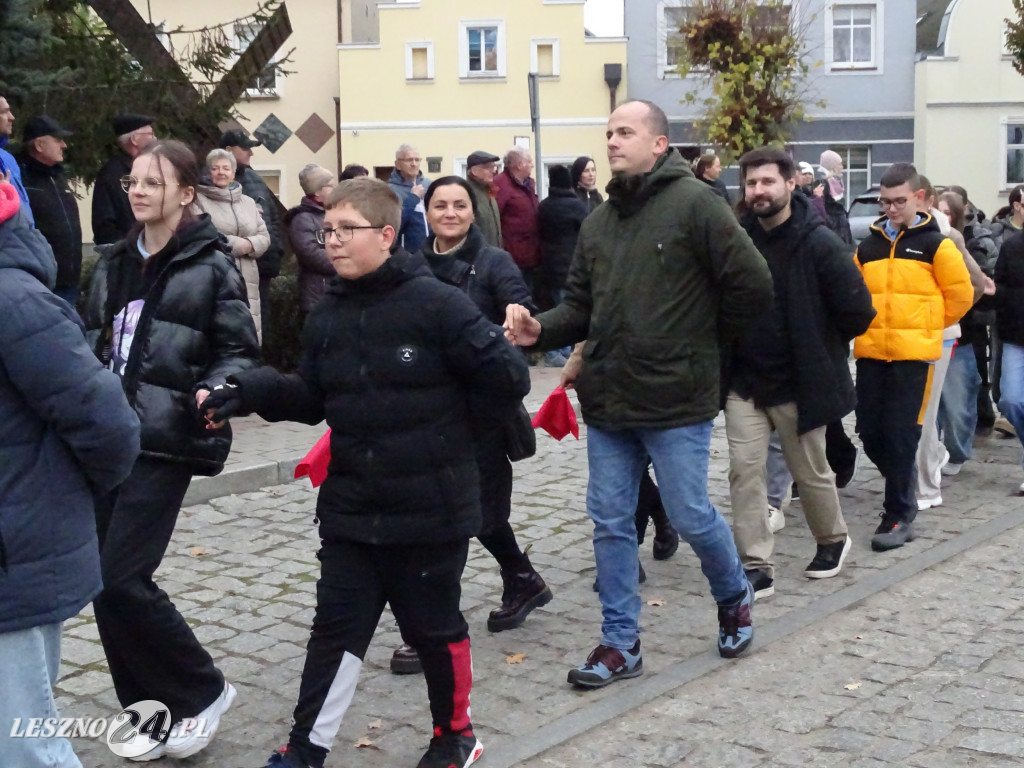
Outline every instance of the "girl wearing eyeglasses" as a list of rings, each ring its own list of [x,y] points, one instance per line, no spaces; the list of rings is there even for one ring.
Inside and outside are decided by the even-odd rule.
[[[190,209],[199,180],[195,157],[183,143],[169,141],[155,143],[134,159],[130,175],[121,179],[137,223],[124,240],[103,248],[92,278],[85,315],[89,339],[97,356],[121,378],[124,392],[141,421],[141,454],[127,480],[95,503],[104,590],[94,603],[96,620],[120,704],[125,707],[144,700],[159,700],[170,710],[170,724],[190,718],[190,727],[173,727],[165,741],[140,732],[124,749],[137,759],[151,760],[163,755],[182,759],[203,749],[235,694],[177,609],[153,580],[171,538],[182,501],[193,475],[214,475],[220,472],[231,448],[230,429],[208,430],[194,415],[196,407],[227,376],[255,366],[259,358],[256,330],[247,304],[245,284],[209,215],[196,216]],[[206,721],[205,732],[195,726]]]

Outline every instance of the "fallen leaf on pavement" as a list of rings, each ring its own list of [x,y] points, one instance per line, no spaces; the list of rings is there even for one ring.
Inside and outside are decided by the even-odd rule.
[[[208,550],[206,548],[197,546],[192,548],[189,552],[189,555],[193,557],[199,557],[203,555],[207,554]]]
[[[357,740],[355,744],[356,748],[365,748],[374,746],[374,742],[369,738],[364,736]]]
[[[369,722],[368,727],[370,729],[378,729],[382,728],[382,721],[379,719]]]
[[[657,607],[663,606],[665,602],[661,599],[653,599],[648,601],[647,600],[647,605]]]
[[[521,653],[517,653],[506,657],[505,662],[508,664],[520,664],[525,658],[525,654]]]
[[[853,683],[845,684],[844,688],[847,690],[856,690],[861,689],[862,683],[858,682]]]

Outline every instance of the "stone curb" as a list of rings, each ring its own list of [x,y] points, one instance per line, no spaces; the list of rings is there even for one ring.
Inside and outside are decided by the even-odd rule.
[[[545,752],[700,678],[734,661],[723,659],[713,650],[673,665],[657,673],[626,684],[620,694],[556,719],[534,731],[529,739],[497,741],[487,749],[487,768],[508,768],[536,763],[536,759]],[[787,614],[755,630],[755,653],[771,645],[926,570],[1012,529],[1024,524],[1024,511],[1011,511],[883,570],[868,574],[852,585]]]
[[[185,496],[182,506],[201,504],[222,496],[251,492],[263,487],[291,483],[294,479],[294,470],[305,454],[305,453],[285,459],[225,470],[221,474],[211,477],[194,477]]]

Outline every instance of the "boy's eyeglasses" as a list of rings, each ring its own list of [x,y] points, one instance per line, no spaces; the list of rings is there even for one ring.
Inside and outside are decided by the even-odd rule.
[[[337,228],[325,228],[316,230],[315,234],[317,242],[324,246],[332,236],[340,243],[348,242],[352,240],[356,230],[373,229],[383,229],[383,226],[367,225],[344,225]]]

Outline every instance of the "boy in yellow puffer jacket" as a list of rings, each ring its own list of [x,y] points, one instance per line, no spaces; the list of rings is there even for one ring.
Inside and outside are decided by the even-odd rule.
[[[897,548],[914,538],[913,520],[917,514],[915,457],[931,383],[932,363],[942,355],[942,329],[958,321],[972,305],[973,290],[963,256],[951,240],[943,236],[931,215],[918,212],[924,191],[915,167],[907,162],[890,165],[880,181],[880,205],[885,215],[872,225],[869,237],[860,243],[854,258],[871,293],[877,314],[867,332],[855,340],[854,354],[857,359],[857,423],[864,449],[886,480],[882,519],[871,542],[873,550],[882,551]]]

